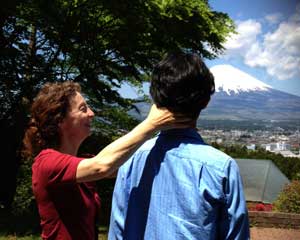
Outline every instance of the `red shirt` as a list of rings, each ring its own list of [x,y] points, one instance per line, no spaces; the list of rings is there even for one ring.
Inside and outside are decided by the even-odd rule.
[[[86,183],[76,183],[76,175],[77,167],[82,158],[75,157],[70,155],[61,153],[52,149],[47,149],[40,152],[38,156],[36,157],[32,167],[32,187],[38,207],[41,220],[42,234],[42,239],[69,240],[95,240],[95,222],[100,204],[100,200],[95,188],[95,183],[90,182]]]

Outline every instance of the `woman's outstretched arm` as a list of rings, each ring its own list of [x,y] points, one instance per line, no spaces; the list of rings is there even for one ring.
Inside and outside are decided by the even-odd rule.
[[[135,128],[125,135],[110,144],[97,154],[95,157],[83,160],[79,163],[76,174],[77,182],[85,182],[98,180],[109,176],[115,172],[145,141],[152,137],[154,133],[160,130],[175,128],[186,128],[192,126],[194,121],[185,117],[178,115],[172,113],[166,109],[160,109],[153,105],[146,119],[135,127]]]

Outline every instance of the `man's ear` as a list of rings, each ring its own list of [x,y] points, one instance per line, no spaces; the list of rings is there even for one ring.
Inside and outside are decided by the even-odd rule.
[[[210,101],[210,98],[207,99],[202,102],[202,109],[201,110],[205,109]]]

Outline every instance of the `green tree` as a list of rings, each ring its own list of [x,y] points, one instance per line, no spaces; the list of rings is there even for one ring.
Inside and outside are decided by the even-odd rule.
[[[124,129],[130,129],[135,122],[126,114],[134,100],[122,98],[116,90],[125,82],[138,87],[147,80],[154,64],[160,60],[163,54],[171,50],[180,49],[196,52],[204,58],[214,58],[223,51],[223,44],[227,36],[234,32],[234,24],[227,14],[213,11],[206,0],[149,0],[145,1],[137,0],[124,1],[78,0],[15,0],[6,2],[0,10],[0,120],[2,137],[1,141],[2,153],[7,158],[2,158],[0,197],[1,203],[7,206],[11,203],[16,185],[16,170],[21,158],[19,152],[24,131],[27,122],[29,106],[42,84],[48,81],[63,81],[71,79],[80,83],[97,115],[97,120],[95,126],[98,138],[110,139],[121,134]]]

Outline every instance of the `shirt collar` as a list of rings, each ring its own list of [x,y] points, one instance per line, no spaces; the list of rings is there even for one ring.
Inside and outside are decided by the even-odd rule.
[[[203,143],[205,142],[203,140],[196,128],[185,128],[183,129],[174,129],[164,130],[159,133],[159,136],[184,136],[197,139]]]

